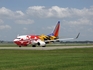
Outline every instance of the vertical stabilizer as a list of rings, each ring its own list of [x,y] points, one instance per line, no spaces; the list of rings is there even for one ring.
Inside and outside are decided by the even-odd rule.
[[[59,34],[60,25],[60,21],[58,21],[58,22],[53,32],[54,33],[52,33],[47,36],[53,36],[57,38],[58,38]]]
[[[58,37],[59,34],[60,22],[59,20],[53,32],[53,35],[56,37]]]

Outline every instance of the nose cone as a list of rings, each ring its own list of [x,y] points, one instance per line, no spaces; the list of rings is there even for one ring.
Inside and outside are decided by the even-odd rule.
[[[19,39],[15,39],[13,40],[15,44],[18,44],[19,43]]]
[[[14,42],[18,41],[18,39],[14,39]]]
[[[21,45],[21,41],[20,43],[19,39],[15,39],[13,40],[15,44],[20,45]]]

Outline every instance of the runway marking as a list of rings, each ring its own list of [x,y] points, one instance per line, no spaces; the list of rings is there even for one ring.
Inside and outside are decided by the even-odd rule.
[[[59,46],[61,47],[57,46],[59,47],[0,47],[0,49],[6,49],[19,50],[48,50],[61,49],[66,49],[79,48],[91,48],[92,47],[93,49],[93,46]]]

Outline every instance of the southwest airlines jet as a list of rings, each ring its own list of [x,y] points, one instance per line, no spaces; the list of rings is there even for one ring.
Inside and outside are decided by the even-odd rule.
[[[31,47],[36,47],[37,45],[40,46],[45,47],[46,45],[47,44],[51,42],[58,41],[69,40],[73,39],[77,39],[78,38],[80,33],[75,37],[77,38],[69,38],[59,39],[59,33],[60,25],[60,21],[58,21],[58,22],[53,32],[53,33],[47,35],[41,34],[43,35],[21,35],[16,37],[18,38],[14,39],[14,43],[18,45],[19,47],[24,46],[28,46],[30,44],[33,46]]]

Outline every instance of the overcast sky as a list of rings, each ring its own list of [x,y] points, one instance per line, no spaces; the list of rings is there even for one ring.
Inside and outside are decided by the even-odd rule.
[[[93,41],[93,0],[0,0],[0,40],[12,41],[19,33],[19,35],[28,34],[48,34],[52,33],[53,30],[57,22],[59,21],[61,22],[61,26],[59,36],[61,38],[76,37],[76,36],[79,32],[81,33],[79,38],[76,40],[82,41],[86,40],[90,40]]]

